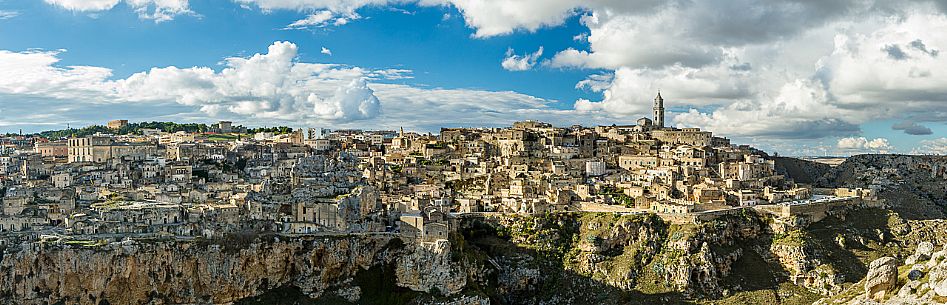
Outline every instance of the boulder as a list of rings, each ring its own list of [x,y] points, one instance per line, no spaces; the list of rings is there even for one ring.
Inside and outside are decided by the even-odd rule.
[[[930,242],[922,242],[918,244],[916,249],[915,254],[918,260],[926,260],[930,258],[934,251],[934,245]]]
[[[913,269],[915,270],[910,270],[908,274],[908,279],[915,281],[923,277],[923,273],[919,270]]]
[[[864,288],[868,296],[872,299],[878,300],[883,299],[886,293],[897,285],[898,266],[896,258],[891,257],[883,257],[871,262],[869,266],[869,270],[865,280]]]
[[[939,264],[935,265],[930,271],[928,277],[928,282],[932,290],[938,295],[942,297],[947,297],[947,260],[942,260]]]

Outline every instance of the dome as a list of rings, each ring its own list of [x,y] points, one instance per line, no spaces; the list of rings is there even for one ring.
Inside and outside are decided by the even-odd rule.
[[[638,126],[651,126],[652,124],[652,120],[648,118],[642,117],[644,118],[641,118],[636,121]]]

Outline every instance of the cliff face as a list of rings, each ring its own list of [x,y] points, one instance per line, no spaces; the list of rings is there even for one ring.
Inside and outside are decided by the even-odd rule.
[[[455,263],[451,261],[450,243],[444,239],[433,243],[418,244],[413,245],[415,250],[402,256],[395,258],[397,285],[411,290],[423,292],[433,292],[437,294],[452,295],[461,292],[466,284],[467,275],[461,264]]]
[[[813,236],[807,232],[800,230],[794,230],[775,236],[769,250],[788,273],[790,281],[820,295],[835,295],[843,289],[844,276],[838,273],[833,265],[828,262],[825,252]]]
[[[0,262],[0,295],[4,301],[20,304],[45,304],[59,302],[67,304],[130,304],[227,303],[258,295],[276,287],[293,286],[309,297],[319,297],[330,291],[353,301],[358,301],[360,289],[349,284],[358,273],[374,266],[392,265],[398,274],[397,286],[426,291],[434,287],[447,294],[458,292],[465,284],[465,276],[448,264],[449,253],[443,250],[447,245],[420,246],[403,244],[392,236],[347,236],[343,237],[305,237],[259,240],[238,247],[232,244],[220,245],[189,242],[134,242],[114,243],[96,247],[32,244],[25,245],[17,251],[8,252]]]
[[[947,181],[942,173],[947,163],[947,156],[929,156],[878,154],[864,154],[850,157],[834,168],[827,165],[793,158],[780,157],[774,158],[777,172],[786,175],[797,182],[825,188],[847,187],[852,188],[876,188],[879,197],[887,202],[888,208],[909,219],[947,219]]]
[[[653,215],[577,214],[554,214],[531,217],[516,217],[485,220],[496,232],[480,229],[466,230],[466,256],[472,259],[487,258],[483,273],[493,275],[473,282],[477,287],[495,287],[498,299],[508,304],[598,304],[604,300],[624,304],[674,303],[691,298],[718,298],[731,289],[760,289],[761,285],[774,285],[772,277],[760,282],[758,274],[770,275],[776,265],[765,262],[762,257],[768,255],[766,248],[756,244],[769,244],[763,220],[753,213],[743,215],[726,216],[711,222],[684,225],[670,224]]]
[[[450,241],[423,244],[405,243],[393,235],[356,235],[325,237],[263,237],[252,240],[127,242],[102,245],[28,244],[8,249],[0,261],[0,303],[31,304],[146,304],[209,303],[272,304],[265,296],[275,291],[294,291],[293,299],[318,304],[592,304],[610,303],[631,304],[675,303],[698,299],[726,302],[738,300],[746,304],[809,304],[821,296],[839,295],[870,275],[868,263],[881,256],[906,257],[920,241],[938,245],[947,243],[947,222],[906,220],[879,209],[855,209],[834,214],[821,222],[774,233],[772,221],[751,211],[697,224],[671,224],[653,215],[625,215],[585,213],[503,217],[462,221],[460,233]],[[944,289],[946,268],[931,266],[923,270],[931,290]],[[911,257],[912,262],[945,262],[942,254],[919,254]],[[902,288],[881,286],[890,291]]]
[[[423,296],[413,302],[428,304],[490,304],[484,297],[458,295],[467,285],[468,271],[463,264],[453,260],[450,243],[446,241],[424,244],[406,243],[394,235],[348,235],[323,237],[313,236],[295,237],[273,236],[240,240],[232,239],[209,242],[181,241],[127,242],[98,245],[79,245],[34,243],[7,250],[0,263],[0,303],[31,304],[164,304],[212,304],[231,303],[291,287],[298,299],[328,299],[328,303],[387,303],[392,294],[379,296],[377,291],[366,290],[402,291],[397,297],[406,297],[405,302]],[[373,277],[390,278],[390,282],[380,282]],[[376,299],[368,300],[362,297],[367,294]],[[368,270],[388,270],[378,274]],[[442,297],[435,300],[431,296]]]

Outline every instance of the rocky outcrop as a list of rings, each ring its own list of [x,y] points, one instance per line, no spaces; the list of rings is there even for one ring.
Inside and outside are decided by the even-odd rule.
[[[429,292],[436,292],[435,294],[453,295],[459,292],[465,287],[467,278],[465,272],[460,265],[451,261],[450,242],[446,240],[440,240],[433,243],[423,243],[413,244],[416,250],[401,256],[396,259],[395,269],[397,278],[397,285],[416,291]]]
[[[481,296],[460,296],[449,300],[439,301],[433,301],[421,303],[424,305],[490,305],[491,303],[489,298]]]
[[[947,246],[939,251],[932,252],[927,260],[919,259],[914,265],[904,265],[899,269],[908,271],[899,273],[898,261],[891,257],[882,257],[872,262],[869,266],[869,273],[860,285],[852,286],[852,290],[834,297],[819,300],[816,305],[831,304],[846,304],[850,305],[865,304],[947,304],[947,251]],[[925,246],[919,246],[912,257],[923,258],[925,253],[932,248]]]
[[[328,288],[351,278],[358,272],[376,263],[388,247],[391,237],[362,237],[352,236],[341,238],[302,238],[251,242],[237,250],[233,244],[226,245],[168,241],[111,243],[98,247],[61,245],[25,244],[17,251],[5,254],[0,265],[0,294],[21,304],[42,304],[60,302],[68,304],[98,304],[106,301],[111,304],[174,303],[225,303],[260,294],[269,289],[285,285],[300,287],[304,293],[316,297]]]
[[[664,278],[678,289],[685,292],[712,295],[719,295],[724,288],[719,281],[730,274],[734,263],[742,257],[745,251],[742,247],[750,244],[763,234],[764,226],[756,214],[726,216],[691,227],[684,227],[680,230],[669,234],[668,241],[656,261],[666,269]]]
[[[689,294],[718,295],[724,290],[719,281],[730,274],[733,264],[744,255],[743,245],[761,235],[765,226],[755,214],[725,216],[705,223],[680,225],[667,223],[655,215],[640,215],[586,214],[571,221],[577,222],[578,228],[564,232],[568,226],[553,225],[555,230],[545,229],[542,225],[523,228],[512,226],[514,241],[521,240],[527,248],[551,248],[544,243],[553,240],[563,243],[557,246],[566,248],[564,260],[566,269],[609,286],[626,291],[640,289],[642,277],[650,280],[644,285],[659,286],[658,290],[681,291]],[[548,235],[553,231],[556,239],[536,238],[532,235]],[[521,234],[517,232],[537,232],[529,234]],[[564,223],[562,219],[555,223]]]
[[[356,304],[363,293],[362,289],[352,282],[358,273],[375,266],[393,265],[397,274],[397,285],[425,293],[436,290],[443,294],[453,294],[462,290],[466,282],[466,276],[457,265],[450,262],[449,245],[446,241],[428,245],[404,244],[396,236],[379,234],[320,237],[266,237],[243,244],[230,240],[217,243],[176,241],[133,242],[111,243],[94,247],[77,245],[32,243],[23,245],[18,249],[9,249],[0,262],[0,303],[47,304],[60,302],[66,304],[179,304],[228,303],[255,296],[278,287],[298,287],[303,294],[311,298],[321,297],[326,291]]]
[[[812,243],[813,238],[799,229],[776,235],[769,249],[771,254],[783,267],[789,274],[790,281],[797,285],[802,286],[815,293],[822,295],[833,295],[838,293],[843,289],[842,284],[844,278],[829,264],[824,261],[820,248]]]
[[[944,249],[932,255],[930,261],[925,265],[920,267],[922,268],[926,267],[928,270],[928,279],[927,283],[932,291],[941,297],[947,299],[947,245]]]
[[[665,238],[664,225],[657,217],[614,217],[607,215],[599,215],[582,218],[578,242],[573,260],[572,269],[582,274],[586,274],[602,281],[611,286],[627,290],[634,289],[641,267],[657,254],[662,247],[661,243]],[[627,252],[626,249],[635,249]]]
[[[914,254],[905,259],[905,265],[914,265],[916,262],[929,260],[934,252],[934,245],[930,242],[920,242],[917,247]]]
[[[869,265],[869,269],[868,274],[865,279],[864,288],[866,293],[871,299],[878,300],[884,299],[886,293],[897,285],[898,265],[896,259],[891,257],[883,257],[872,261]]]

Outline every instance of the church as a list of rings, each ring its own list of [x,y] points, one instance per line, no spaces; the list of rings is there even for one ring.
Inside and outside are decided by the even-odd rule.
[[[664,124],[665,113],[664,104],[664,100],[659,91],[654,99],[653,110],[653,115],[654,119],[649,119],[645,117],[641,118],[636,121],[637,126],[644,131],[656,129],[662,129],[665,127]]]
[[[730,140],[725,138],[718,137],[714,137],[712,132],[706,131],[701,131],[700,128],[676,128],[665,125],[664,117],[664,98],[659,91],[657,96],[654,97],[654,102],[652,109],[654,114],[653,119],[645,118],[641,118],[635,121],[635,125],[629,126],[614,126],[611,128],[602,128],[601,132],[607,137],[612,136],[616,138],[623,138],[629,134],[632,141],[641,141],[654,140],[658,141],[662,144],[673,145],[688,145],[696,147],[708,147],[730,146]],[[604,129],[617,129],[610,132]]]

